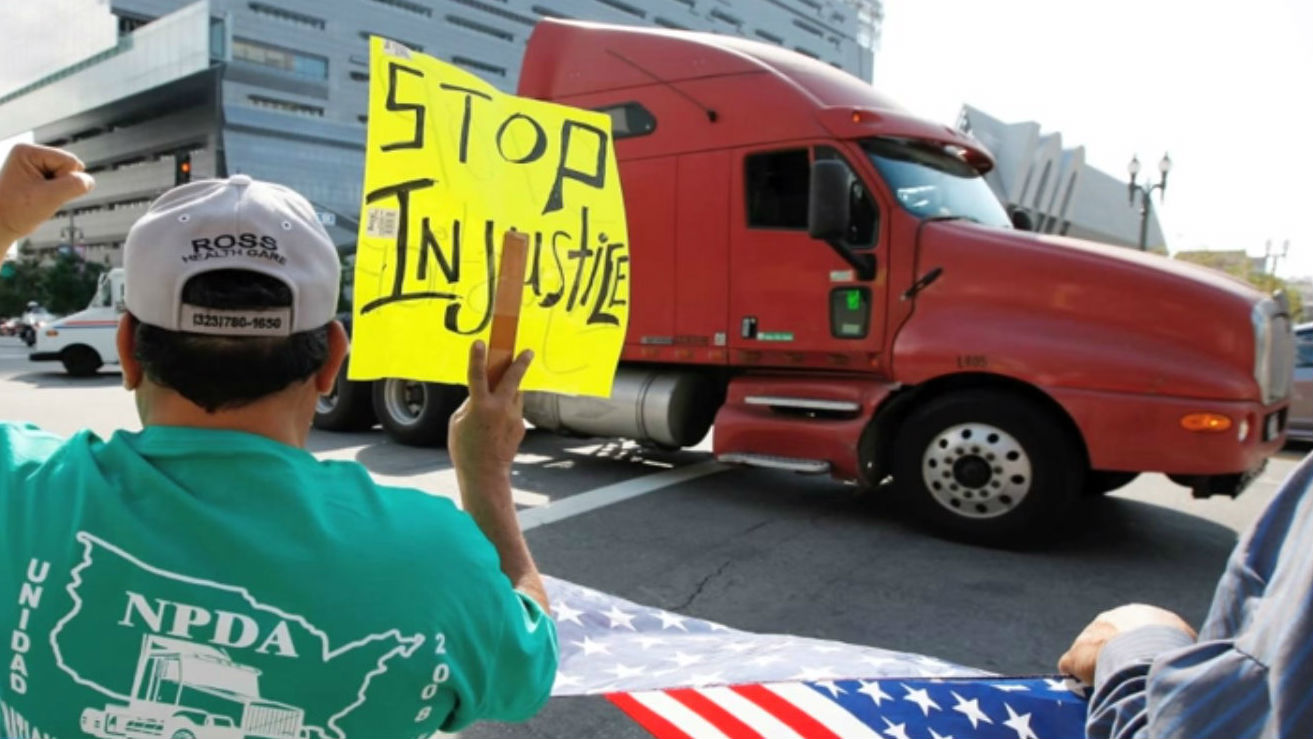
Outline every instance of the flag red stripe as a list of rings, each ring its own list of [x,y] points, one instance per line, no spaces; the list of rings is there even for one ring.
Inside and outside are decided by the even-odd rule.
[[[727,710],[706,696],[693,689],[684,688],[666,690],[667,694],[709,722],[731,739],[763,739],[762,735],[740,720]]]
[[[731,689],[764,709],[802,736],[812,739],[842,739],[837,734],[796,706],[761,685],[732,686]]]
[[[669,721],[651,710],[627,693],[611,693],[604,696],[657,739],[694,739]]]

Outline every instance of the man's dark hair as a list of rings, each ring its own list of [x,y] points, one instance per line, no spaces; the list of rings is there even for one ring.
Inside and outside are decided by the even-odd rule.
[[[135,358],[153,383],[170,388],[210,413],[223,409],[240,408],[314,375],[328,358],[328,325],[285,337],[230,337],[174,332],[137,321],[135,329]],[[292,291],[278,279],[260,273],[230,269],[207,272],[190,279],[183,288],[183,302],[200,307],[233,310],[279,308],[293,305]]]

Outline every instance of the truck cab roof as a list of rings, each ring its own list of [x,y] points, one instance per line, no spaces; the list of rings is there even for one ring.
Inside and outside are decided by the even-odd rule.
[[[537,25],[527,45],[518,94],[592,108],[638,101],[656,117],[655,137],[618,138],[618,147],[645,150],[642,138],[659,141],[663,153],[682,143],[717,149],[719,137],[737,144],[812,137],[856,139],[880,136],[931,140],[962,147],[965,157],[982,172],[992,169],[993,160],[978,141],[953,128],[916,117],[864,81],[816,59],[769,44],[717,34],[547,19]],[[707,129],[689,138],[687,126],[699,124]],[[661,128],[676,128],[677,136],[659,136]]]

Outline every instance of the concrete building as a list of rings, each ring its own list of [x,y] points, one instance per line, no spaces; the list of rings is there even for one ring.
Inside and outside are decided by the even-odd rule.
[[[1006,123],[966,104],[958,118],[958,128],[979,140],[997,159],[997,167],[985,178],[999,198],[1010,210],[1023,210],[1029,214],[1039,232],[1058,234],[1135,248],[1139,246],[1140,216],[1138,195],[1134,206],[1128,200],[1127,181],[1086,164],[1084,147],[1064,148],[1061,133],[1043,133],[1037,122]],[[1147,242],[1149,250],[1166,252],[1165,240],[1155,212],[1150,214]]]
[[[117,46],[0,97],[0,139],[31,130],[36,142],[73,149],[97,178],[98,188],[42,226],[29,241],[40,252],[72,243],[90,259],[116,264],[127,229],[155,196],[174,185],[185,167],[192,178],[246,174],[292,186],[312,201],[338,244],[353,245],[361,195],[368,86],[368,37],[377,34],[466,68],[507,92],[515,90],[525,42],[539,18],[559,17],[735,34],[790,48],[869,80],[882,21],[881,0],[199,0],[110,0],[121,34]]]

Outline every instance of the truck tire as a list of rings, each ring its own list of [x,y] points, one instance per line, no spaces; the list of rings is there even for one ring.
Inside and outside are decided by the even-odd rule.
[[[60,360],[69,375],[75,377],[93,377],[104,363],[98,353],[90,347],[83,345],[75,345],[65,348],[60,354]]]
[[[465,387],[388,378],[373,382],[373,407],[378,420],[390,437],[400,443],[413,446],[437,446],[446,442],[449,418],[468,395]]]
[[[376,423],[372,398],[371,382],[358,382],[348,380],[346,376],[347,365],[344,361],[337,375],[332,390],[317,400],[313,422],[315,428],[332,431],[356,431],[368,429]]]
[[[1084,491],[1086,496],[1096,496],[1108,494],[1124,487],[1138,478],[1140,473],[1136,472],[1111,471],[1103,470],[1090,470],[1087,474]]]
[[[992,390],[968,390],[941,396],[910,412],[896,436],[893,465],[894,491],[922,521],[950,538],[992,546],[1025,546],[1051,539],[1083,488],[1085,465],[1074,438],[1049,410],[1017,393]]]

